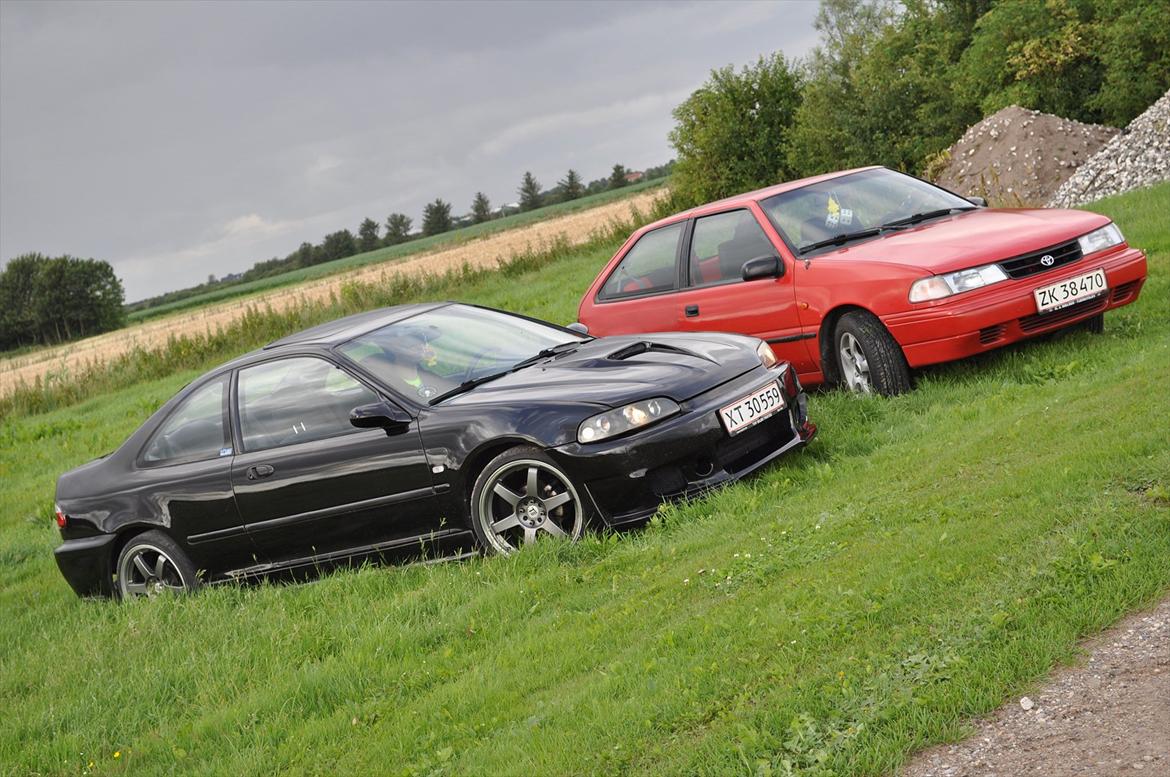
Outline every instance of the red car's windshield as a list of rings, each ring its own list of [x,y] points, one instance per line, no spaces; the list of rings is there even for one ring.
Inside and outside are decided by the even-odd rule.
[[[954,209],[970,209],[974,207],[971,202],[918,179],[886,169],[872,169],[815,183],[768,198],[760,203],[765,212],[790,245],[800,252],[825,241],[844,237],[928,215],[943,215]]]

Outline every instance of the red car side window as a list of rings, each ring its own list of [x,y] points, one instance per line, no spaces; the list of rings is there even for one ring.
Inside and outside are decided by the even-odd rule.
[[[691,286],[701,286],[741,281],[743,264],[751,259],[775,254],[775,250],[750,211],[746,210],[738,210],[703,217],[696,220],[689,253],[689,282]]]
[[[649,293],[654,293],[673,290],[676,286],[676,260],[679,242],[685,222],[681,222],[663,227],[644,234],[628,252],[603,285],[599,293],[599,299],[609,300]]]

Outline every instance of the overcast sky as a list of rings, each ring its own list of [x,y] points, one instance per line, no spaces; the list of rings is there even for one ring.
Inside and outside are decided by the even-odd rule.
[[[292,251],[303,241],[319,242],[326,233],[401,210],[420,224],[422,206],[438,196],[453,203],[455,213],[468,212],[473,194],[482,189],[495,205],[515,200],[520,176],[528,169],[548,188],[573,166],[587,181],[606,175],[615,161],[637,170],[669,160],[670,111],[720,65],[741,65],[774,50],[801,57],[814,45],[816,2],[612,3],[176,3],[27,3],[0,1],[0,261],[31,251],[108,259],[124,282],[129,301],[204,281]]]

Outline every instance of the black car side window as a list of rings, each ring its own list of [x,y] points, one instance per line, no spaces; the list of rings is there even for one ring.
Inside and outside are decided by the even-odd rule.
[[[685,222],[681,222],[654,230],[643,235],[630,249],[606,281],[599,294],[600,299],[608,300],[672,290],[676,287],[676,260],[679,241]]]
[[[213,458],[232,453],[225,436],[224,415],[227,378],[225,377],[210,382],[196,390],[175,409],[154,434],[142,453],[142,461],[152,464]]]
[[[738,281],[742,280],[742,267],[748,260],[776,254],[776,250],[770,243],[753,214],[747,210],[736,210],[700,218],[696,220],[689,253],[689,278],[691,286],[704,286]]]
[[[330,362],[312,357],[295,357],[268,362],[240,370],[238,381],[239,419],[243,446],[246,451],[262,450],[290,444],[312,441],[358,431],[349,421],[350,412],[356,407],[378,401],[376,394]]]

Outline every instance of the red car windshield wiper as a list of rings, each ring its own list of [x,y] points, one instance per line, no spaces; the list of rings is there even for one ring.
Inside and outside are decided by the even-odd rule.
[[[879,227],[847,233],[842,233],[833,237],[811,243],[800,247],[798,251],[801,255],[818,248],[834,245],[840,245],[851,241],[880,235],[883,231],[884,227]]]
[[[959,206],[918,213],[883,224],[881,228],[889,228],[913,225],[932,218],[948,215],[956,211],[963,212],[976,209],[976,206],[965,207]]]

